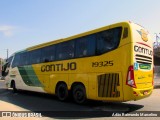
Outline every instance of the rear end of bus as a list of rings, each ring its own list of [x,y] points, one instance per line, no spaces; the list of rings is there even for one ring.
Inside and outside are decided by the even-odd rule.
[[[137,24],[133,23],[130,22],[130,26],[131,38],[131,64],[128,68],[126,79],[126,83],[124,93],[124,101],[133,100],[137,100],[142,99],[151,95],[153,88],[153,77],[154,79],[153,72],[153,43],[148,31],[143,27]]]

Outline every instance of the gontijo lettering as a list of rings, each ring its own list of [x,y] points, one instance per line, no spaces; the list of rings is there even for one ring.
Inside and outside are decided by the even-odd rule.
[[[56,71],[65,71],[72,70],[76,70],[77,66],[76,62],[72,62],[70,63],[64,64],[60,63],[62,64],[57,64],[43,65],[41,67],[41,72],[45,72]]]
[[[153,51],[146,48],[140,47],[142,46],[135,45],[134,48],[135,53],[136,52],[143,53],[148,55],[153,56]]]

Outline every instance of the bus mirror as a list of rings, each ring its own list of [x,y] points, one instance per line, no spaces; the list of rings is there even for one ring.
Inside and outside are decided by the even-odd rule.
[[[10,72],[8,70],[6,71],[8,63],[7,63],[3,65],[2,68],[2,76],[4,76],[4,77]]]
[[[2,70],[2,76],[5,76],[5,71]]]
[[[3,64],[2,69],[2,76],[5,76],[5,67],[4,69],[5,66]]]

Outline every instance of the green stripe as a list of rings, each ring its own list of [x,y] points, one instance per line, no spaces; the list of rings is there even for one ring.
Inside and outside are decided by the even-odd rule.
[[[42,87],[43,86],[36,75],[31,65],[27,65],[29,66],[18,67],[19,72],[25,84],[29,86],[33,86]]]

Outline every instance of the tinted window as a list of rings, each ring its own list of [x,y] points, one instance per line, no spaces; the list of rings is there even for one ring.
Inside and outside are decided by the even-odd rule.
[[[31,62],[28,61],[30,60],[29,57],[30,59],[29,52],[25,52],[20,55],[21,57],[20,56],[21,60],[21,65],[24,66],[22,65],[27,65]]]
[[[13,61],[12,66],[12,67],[16,67],[20,65],[20,54],[16,54]]]
[[[123,33],[123,39],[127,38],[128,36],[128,28],[125,27]]]
[[[57,43],[56,50],[56,59],[59,60],[69,59],[74,58],[74,41],[67,41],[69,42],[65,42],[58,44]]]
[[[42,54],[41,58],[42,62],[48,62],[56,60],[55,59],[55,46],[49,46],[42,49]]]
[[[34,64],[42,62],[41,61],[41,49],[37,49],[39,50],[34,50],[29,53],[30,55],[30,64]]]
[[[97,54],[102,54],[106,52],[110,51],[118,47],[120,40],[122,28],[121,27],[117,27],[117,28],[110,29],[102,32],[97,33]]]
[[[91,56],[95,55],[95,49],[96,43],[96,39],[95,35],[88,35],[90,36],[83,37],[76,40],[76,57],[82,57]]]

